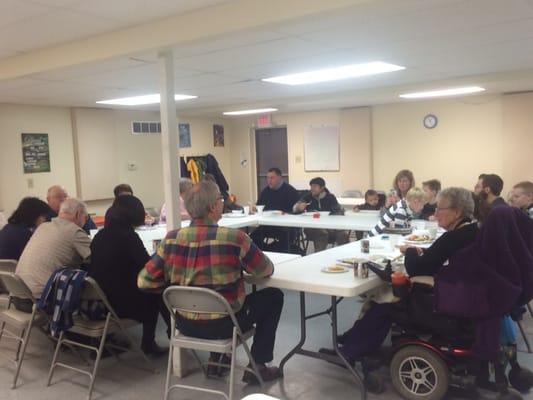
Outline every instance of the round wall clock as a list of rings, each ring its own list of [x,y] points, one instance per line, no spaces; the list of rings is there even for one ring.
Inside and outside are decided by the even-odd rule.
[[[429,114],[424,117],[423,122],[424,127],[428,129],[432,129],[436,127],[438,123],[438,119],[435,115],[431,114]]]

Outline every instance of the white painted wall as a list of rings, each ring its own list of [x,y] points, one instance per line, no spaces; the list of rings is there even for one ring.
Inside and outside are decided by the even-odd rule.
[[[62,184],[72,194],[76,195],[76,188],[71,121],[69,108],[18,105],[0,104],[0,209],[4,208],[7,217],[24,196],[37,196],[45,199],[47,188],[55,184]],[[49,133],[51,173],[23,174],[21,133]],[[28,188],[28,180],[33,180],[33,188]]]
[[[273,121],[279,125],[286,125],[288,130],[289,170],[291,181],[305,183],[314,176],[321,175],[342,190],[357,188],[364,190],[370,187],[387,190],[396,171],[403,168],[412,169],[418,182],[431,178],[440,178],[444,186],[457,185],[471,188],[480,172],[492,172],[500,174],[506,183],[505,191],[520,180],[533,180],[531,153],[533,146],[533,118],[530,111],[533,107],[533,94],[467,97],[460,99],[419,102],[408,102],[374,107],[281,114],[274,114]],[[8,215],[16,206],[22,197],[32,195],[44,198],[48,187],[54,184],[63,184],[73,196],[77,193],[71,109],[67,108],[0,104],[0,208]],[[238,200],[242,205],[255,200],[255,164],[251,130],[254,119],[249,117],[227,119],[182,117],[181,122],[190,122],[192,147],[180,151],[185,155],[215,154],[230,185],[230,191],[238,196]],[[115,164],[99,170],[101,174],[112,173],[119,177],[117,183],[130,183],[147,207],[159,207],[163,200],[159,136],[132,136],[131,131],[131,120],[159,120],[159,114],[155,112],[113,110],[105,112],[112,114],[113,132],[108,139],[116,144]],[[341,151],[341,171],[327,173],[305,172],[303,161],[303,139],[305,127],[314,124],[338,124],[340,129]],[[21,136],[23,132],[49,133],[52,173],[23,174],[22,163]],[[215,122],[225,125],[226,147],[214,148],[211,128]],[[112,192],[109,199],[89,202],[89,211],[102,214],[111,202]],[[433,130],[423,129],[422,118],[429,113],[437,115],[440,124]],[[136,171],[129,171],[127,166],[131,161],[137,165]],[[94,162],[98,166],[98,153],[91,149]],[[33,179],[34,189],[28,188],[28,179]],[[240,165],[241,158],[249,160],[245,166]],[[84,123],[91,125],[91,118],[86,118]],[[96,112],[94,123],[99,123]]]
[[[417,185],[421,185],[422,181],[434,178],[440,179],[443,186],[461,186],[472,189],[480,173],[495,173],[503,176],[503,159],[502,148],[504,132],[502,124],[502,96],[477,96],[457,99],[400,103],[373,107],[372,116],[374,183],[376,188],[386,190],[390,188],[395,174],[402,169],[409,169],[413,171]],[[423,127],[423,117],[430,113],[438,117],[438,126],[432,130]]]

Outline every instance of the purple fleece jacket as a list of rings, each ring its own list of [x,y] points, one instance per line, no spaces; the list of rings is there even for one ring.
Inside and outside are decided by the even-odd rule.
[[[448,266],[442,269],[435,277],[435,305],[437,311],[444,314],[475,319],[477,323],[474,350],[477,356],[486,360],[496,360],[499,347],[499,323],[502,316],[510,312],[514,307],[525,304],[533,298],[533,221],[517,209],[504,206],[493,209],[482,226],[474,243],[457,252],[450,258]]]

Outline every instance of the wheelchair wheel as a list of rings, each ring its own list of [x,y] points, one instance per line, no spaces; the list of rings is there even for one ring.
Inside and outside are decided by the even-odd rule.
[[[407,346],[400,350],[393,356],[390,367],[391,379],[394,387],[402,397],[408,400],[439,400],[443,398],[448,390],[449,382],[449,372],[448,367],[444,361],[436,354],[430,350],[420,346]]]

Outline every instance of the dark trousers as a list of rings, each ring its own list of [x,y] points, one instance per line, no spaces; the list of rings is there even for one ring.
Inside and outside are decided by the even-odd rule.
[[[283,292],[275,288],[267,288],[247,295],[242,308],[236,314],[236,318],[241,329],[244,332],[250,329],[255,324],[256,329],[251,350],[252,356],[257,363],[262,364],[272,361],[276,332],[283,305]],[[207,339],[224,339],[231,338],[233,333],[233,323],[229,317],[222,318],[214,320],[192,320],[180,317],[178,313],[176,324],[179,331],[185,335],[195,337]]]
[[[260,226],[252,232],[250,236],[254,242],[262,251],[291,252],[291,247],[296,237],[296,230],[292,228],[265,226]],[[268,244],[264,243],[266,238],[274,239],[273,243]]]
[[[167,334],[170,338],[170,314],[162,299],[162,295],[158,294],[144,294],[145,298],[145,303],[142,309],[131,310],[131,312],[124,312],[120,313],[117,311],[120,318],[131,318],[137,320],[142,323],[143,327],[142,344],[146,346],[152,344],[155,340],[155,335],[158,318],[160,313],[167,327]]]

